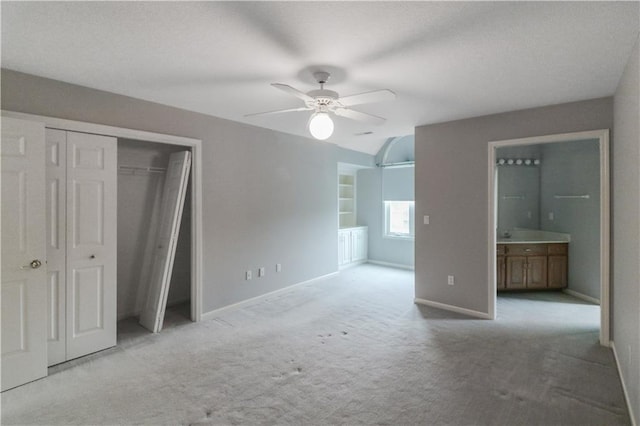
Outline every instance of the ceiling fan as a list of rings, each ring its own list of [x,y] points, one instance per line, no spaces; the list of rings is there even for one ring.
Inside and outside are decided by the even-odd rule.
[[[359,121],[375,124],[383,124],[387,119],[370,114],[354,110],[348,107],[361,104],[395,100],[396,95],[393,91],[386,89],[377,90],[353,95],[342,97],[335,91],[323,89],[330,77],[330,72],[319,71],[312,74],[320,86],[320,90],[313,90],[306,93],[285,84],[273,83],[271,85],[292,95],[304,101],[304,107],[286,109],[250,114],[244,117],[300,111],[314,111],[309,120],[308,127],[312,136],[317,139],[324,140],[330,137],[334,129],[333,121],[329,115],[332,114]]]

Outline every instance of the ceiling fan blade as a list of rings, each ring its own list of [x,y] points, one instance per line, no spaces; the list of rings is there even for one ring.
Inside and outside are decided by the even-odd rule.
[[[298,108],[294,108],[277,110],[264,112],[248,114],[244,115],[244,117],[258,116],[263,115],[268,115],[282,113],[290,112],[303,111],[307,111],[312,110],[312,108],[306,107],[300,107]]]
[[[383,124],[387,119],[370,114],[361,112],[346,108],[336,108],[334,112],[336,115],[355,120],[369,123],[374,124]]]
[[[377,90],[353,95],[352,95],[339,98],[339,102],[344,106],[351,106],[360,104],[371,103],[396,100],[396,95],[393,91],[386,89]]]
[[[274,87],[284,91],[288,93],[301,99],[306,102],[314,102],[314,99],[310,96],[303,92],[288,85],[285,84],[275,83],[270,84]]]

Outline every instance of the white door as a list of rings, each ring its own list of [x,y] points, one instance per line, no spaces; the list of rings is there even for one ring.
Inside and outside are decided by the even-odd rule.
[[[162,329],[175,253],[190,168],[190,152],[185,151],[171,154],[165,179],[161,207],[161,218],[159,226],[151,277],[144,306],[140,316],[140,324],[152,332],[157,333]]]
[[[117,229],[117,138],[72,132],[67,132],[67,233],[66,344],[67,359],[72,359],[116,345],[117,299],[116,239]]]
[[[44,124],[2,117],[1,154],[1,275],[1,345],[1,360],[2,366],[1,387],[3,391],[47,375],[46,319],[45,250],[45,209]]]
[[[67,132],[53,129],[45,129],[46,149],[45,159],[46,171],[46,244],[47,304],[47,330],[48,366],[66,361],[66,198],[66,138]]]

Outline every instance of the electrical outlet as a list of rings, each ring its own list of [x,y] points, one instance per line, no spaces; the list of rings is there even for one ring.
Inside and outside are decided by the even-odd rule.
[[[265,269],[266,268],[263,267],[259,268],[258,273],[258,277],[264,277],[265,275]]]
[[[548,215],[548,219],[551,221],[555,220],[554,219],[554,214],[553,212],[549,212]]]
[[[276,272],[281,272],[282,268],[282,265],[279,263],[277,263],[275,268]]]
[[[424,215],[423,218],[423,223],[426,225],[428,225],[430,220],[429,215]]]
[[[455,284],[454,277],[453,275],[449,275],[448,278],[447,284],[453,286]]]
[[[251,280],[252,278],[252,272],[253,271],[249,270],[247,271],[246,272],[246,280]]]

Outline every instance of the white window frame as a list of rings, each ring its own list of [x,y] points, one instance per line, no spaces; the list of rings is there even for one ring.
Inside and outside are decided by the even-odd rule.
[[[415,240],[415,201],[406,200],[402,201],[392,200],[385,200],[383,203],[384,227],[383,232],[383,238],[406,240]],[[410,234],[401,234],[393,233],[389,232],[390,222],[389,224],[390,210],[390,205],[395,202],[409,203],[410,207],[409,211],[410,217]]]

